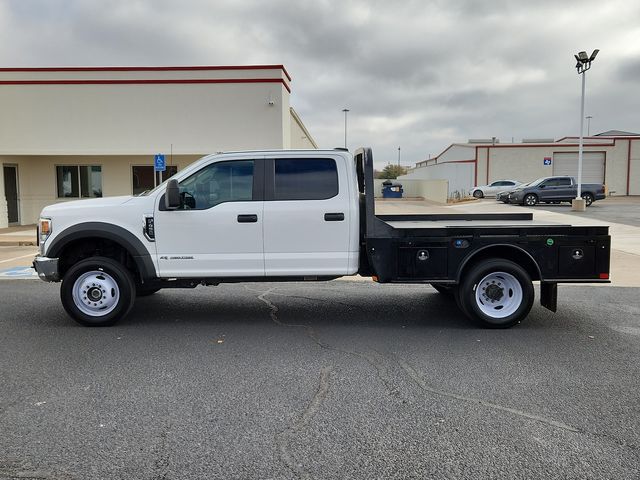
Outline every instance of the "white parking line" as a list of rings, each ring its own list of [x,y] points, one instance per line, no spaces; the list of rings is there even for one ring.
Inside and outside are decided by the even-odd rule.
[[[36,253],[36,252],[29,254],[12,258],[4,260],[0,260],[0,263],[5,263],[20,259],[30,257],[35,257]]]

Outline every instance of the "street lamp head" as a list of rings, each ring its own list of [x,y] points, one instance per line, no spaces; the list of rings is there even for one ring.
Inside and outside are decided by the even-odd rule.
[[[346,112],[344,113],[351,111],[349,109],[345,108],[341,111],[344,112]]]
[[[594,61],[599,51],[599,49],[595,49],[591,55],[589,59],[590,62]]]
[[[578,54],[579,61],[586,62],[584,61],[588,61],[589,58],[586,52],[584,51],[582,51],[578,53]]]

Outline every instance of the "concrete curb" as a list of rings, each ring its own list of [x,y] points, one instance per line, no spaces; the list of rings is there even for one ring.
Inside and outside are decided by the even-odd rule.
[[[0,246],[37,246],[36,241],[32,240],[0,240]]]

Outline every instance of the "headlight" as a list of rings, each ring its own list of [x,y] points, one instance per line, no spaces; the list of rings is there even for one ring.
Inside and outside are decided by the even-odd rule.
[[[40,218],[39,223],[39,241],[41,245],[45,242],[50,235],[52,231],[52,223],[51,219],[47,218]]]

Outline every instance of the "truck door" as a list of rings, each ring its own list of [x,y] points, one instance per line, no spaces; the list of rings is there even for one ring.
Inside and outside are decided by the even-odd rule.
[[[264,240],[265,264],[266,276],[329,275],[343,275],[349,273],[349,247],[352,212],[350,199],[356,197],[356,192],[350,192],[346,166],[343,157],[321,156],[310,158],[298,158],[285,156],[267,157],[265,169]]]
[[[558,196],[558,182],[556,178],[550,178],[540,184],[538,190],[539,201],[543,202],[547,202],[552,201]]]
[[[161,277],[207,277],[264,276],[263,241],[263,173],[264,159],[238,159],[214,162],[207,165],[179,182],[183,205],[178,210],[167,210],[164,205],[164,196],[160,196],[155,215],[155,232],[157,259]]]

